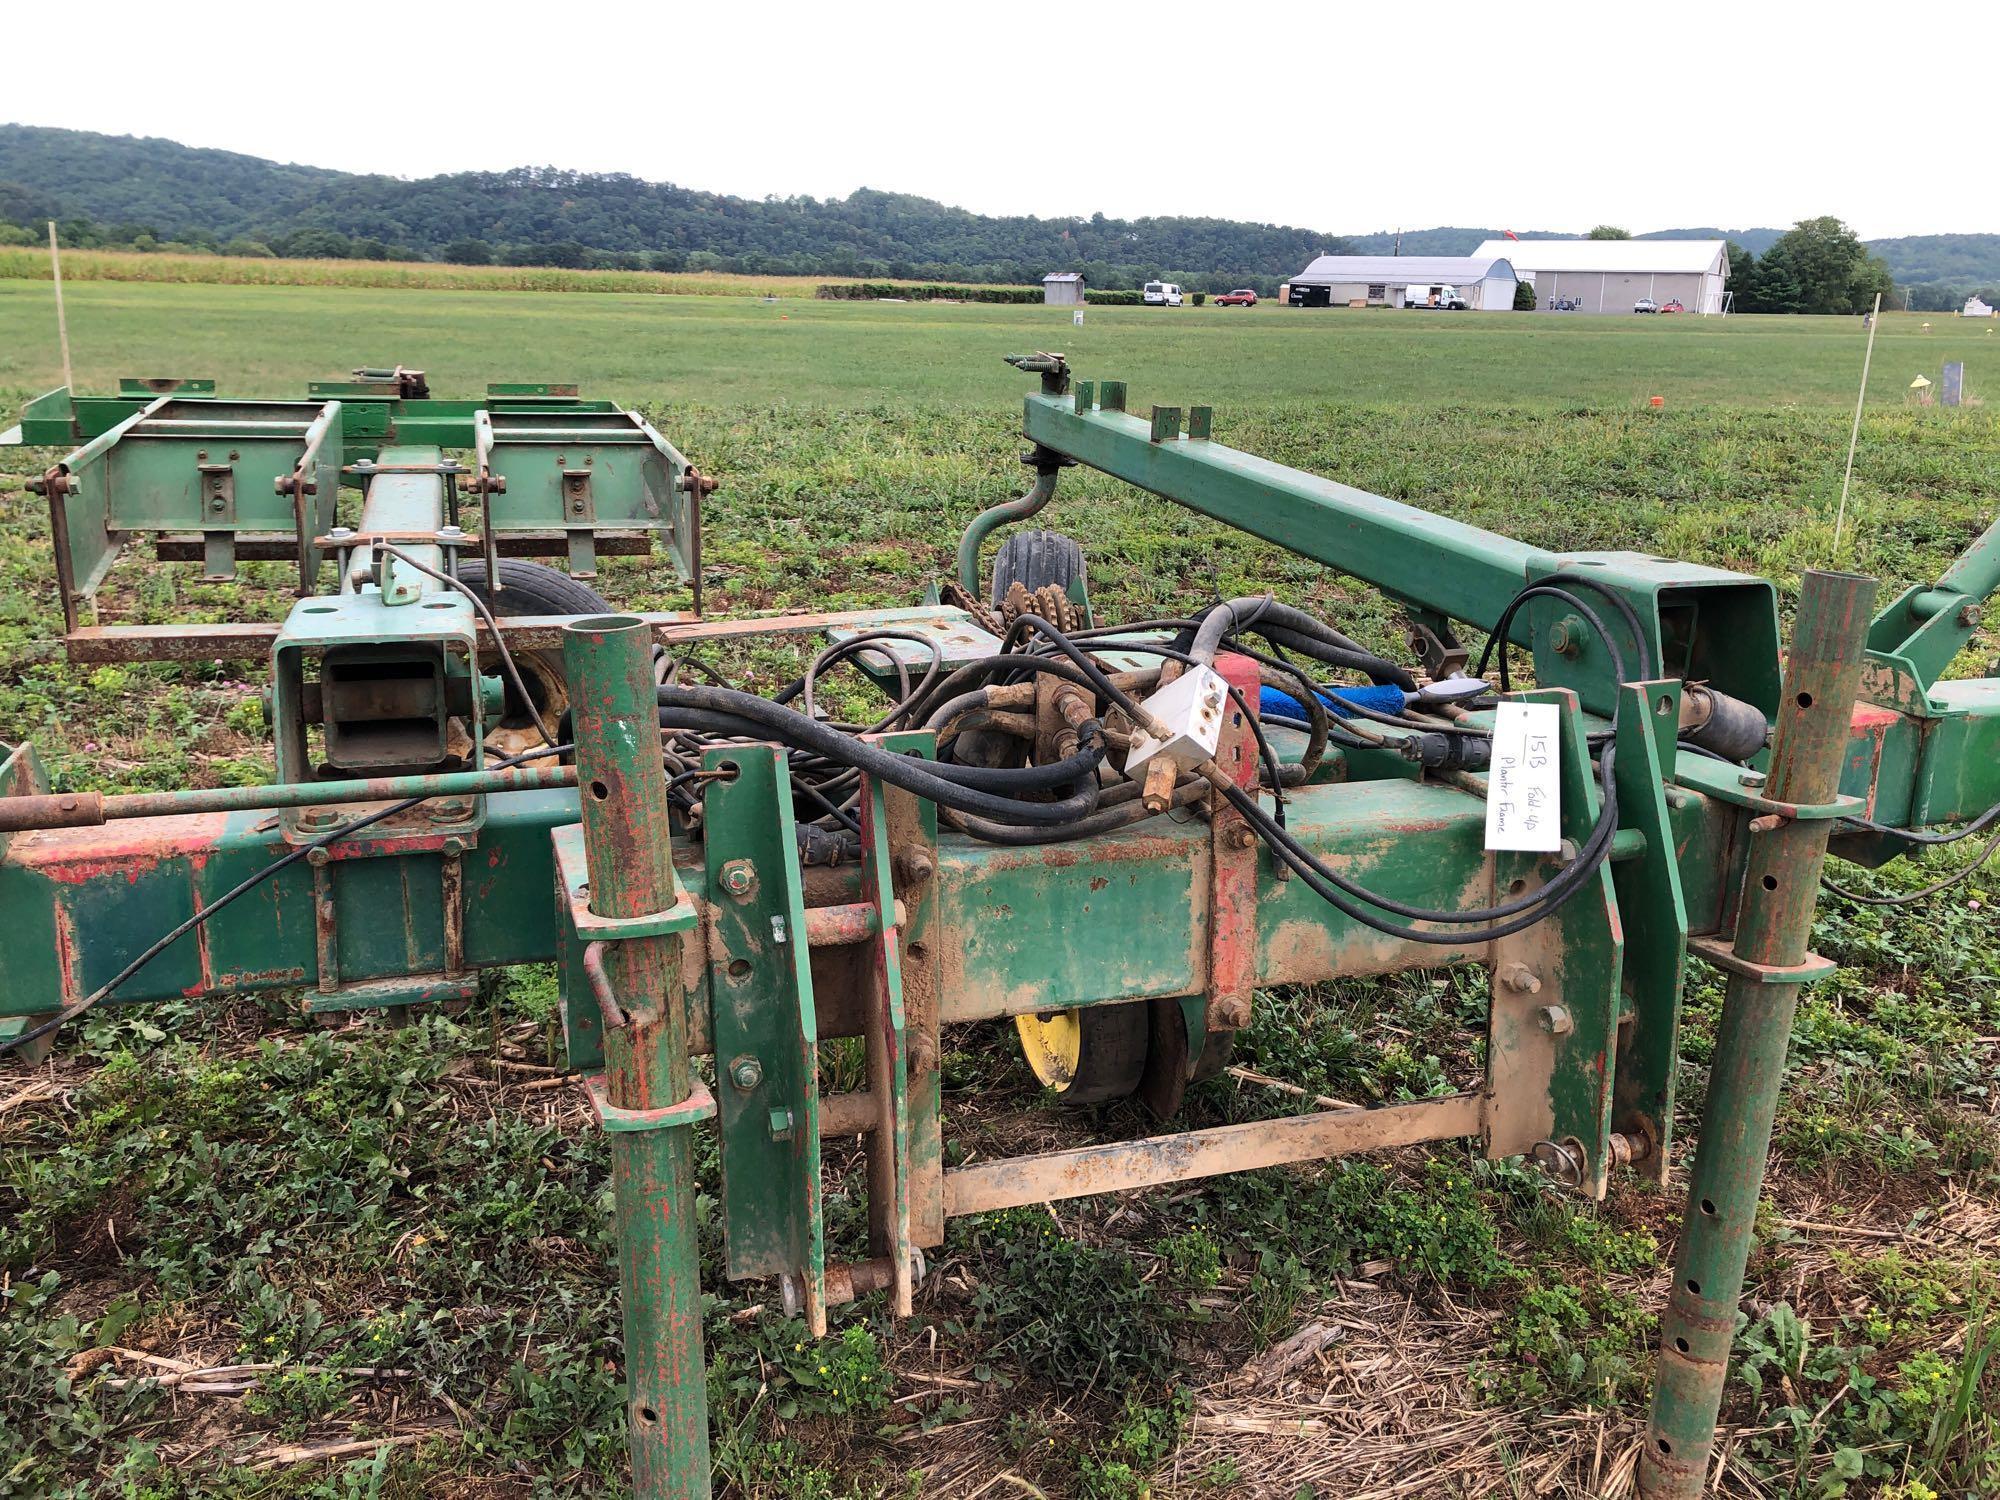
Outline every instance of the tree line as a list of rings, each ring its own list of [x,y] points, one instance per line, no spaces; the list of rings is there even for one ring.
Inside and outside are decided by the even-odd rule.
[[[1114,289],[1165,278],[1202,291],[1250,285],[1268,293],[1317,255],[1342,247],[1339,238],[1301,228],[1197,217],[985,216],[912,195],[861,189],[842,199],[731,197],[631,177],[535,167],[408,180],[286,166],[234,153],[191,149],[168,141],[0,125],[0,221],[20,227],[55,217],[66,243],[144,249],[174,245],[236,255],[415,260],[637,270],[696,271],[1000,284],[1037,283],[1049,270],[1081,270],[1091,285]]]
[[[841,199],[731,197],[631,177],[534,167],[407,180],[293,165],[155,139],[0,124],[0,243],[27,243],[53,218],[65,245],[141,250],[177,249],[237,256],[388,260],[821,277],[833,282],[920,280],[955,284],[1034,285],[1050,270],[1080,270],[1095,289],[1129,289],[1158,278],[1208,293],[1249,285],[1266,296],[1318,255],[1401,248],[1406,254],[1465,254],[1492,230],[1436,229],[1350,240],[1306,229],[1209,218],[987,217],[916,196],[863,189]],[[2000,285],[2000,235],[1925,236],[1866,246],[1838,219],[1802,220],[1757,255],[1732,242],[1729,278],[1739,312],[1853,312],[1865,310],[1879,287],[1887,304],[1939,311]],[[1593,236],[1630,237],[1616,226],[1598,225]],[[1884,252],[1893,256],[1904,287],[1896,290]]]

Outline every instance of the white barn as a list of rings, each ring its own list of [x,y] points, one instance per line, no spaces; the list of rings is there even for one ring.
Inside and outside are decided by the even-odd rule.
[[[1728,269],[1727,243],[1722,240],[1498,240],[1485,241],[1474,254],[1479,257],[1505,255],[1535,291],[1537,311],[1552,311],[1558,300],[1574,300],[1578,312],[1631,314],[1638,299],[1649,298],[1659,304],[1678,300],[1688,313],[1723,313]]]
[[[1403,256],[1320,256],[1281,289],[1280,301],[1295,306],[1344,306],[1360,304],[1401,308],[1412,303],[1427,303],[1432,288],[1453,287],[1472,310],[1512,311],[1516,273],[1505,254],[1482,254],[1471,257]]]

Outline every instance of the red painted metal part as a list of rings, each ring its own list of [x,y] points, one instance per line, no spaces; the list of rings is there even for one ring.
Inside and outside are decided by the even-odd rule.
[[[1217,796],[1211,803],[1212,884],[1210,910],[1210,959],[1207,998],[1208,1029],[1212,1032],[1237,1029],[1249,1023],[1258,963],[1257,892],[1258,843],[1241,835],[1247,830],[1241,817]],[[1254,660],[1231,652],[1218,655],[1214,668],[1234,690],[1216,758],[1240,788],[1253,789],[1258,781],[1257,744],[1252,726],[1259,708],[1260,669]]]

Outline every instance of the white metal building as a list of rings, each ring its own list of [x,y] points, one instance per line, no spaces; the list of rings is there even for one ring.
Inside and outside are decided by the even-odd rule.
[[[1996,314],[1994,308],[1985,302],[1982,298],[1975,294],[1968,299],[1964,306],[1962,315],[1966,317],[1992,317]]]
[[[1472,310],[1512,311],[1516,273],[1505,253],[1482,253],[1474,257],[1395,256],[1320,256],[1281,289],[1280,301],[1295,306],[1385,306],[1430,305],[1443,288],[1453,288]]]
[[[1534,286],[1538,311],[1555,311],[1562,302],[1574,302],[1574,312],[1631,314],[1638,300],[1650,297],[1657,305],[1677,300],[1688,313],[1720,313],[1725,311],[1725,286],[1728,268],[1727,246],[1724,240],[1499,240],[1486,240],[1475,253],[1481,257],[1506,255],[1522,278]]]

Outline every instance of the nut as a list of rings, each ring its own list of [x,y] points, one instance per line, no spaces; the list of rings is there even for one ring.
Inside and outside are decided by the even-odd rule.
[[[1508,989],[1517,993],[1534,994],[1539,992],[1541,985],[1539,977],[1523,963],[1511,962],[1502,965],[1497,976],[1501,984]]]
[[[724,891],[733,896],[741,898],[749,896],[756,888],[757,878],[754,866],[750,860],[736,859],[725,863],[720,873],[720,882]]]
[[[1574,1021],[1566,1007],[1559,1005],[1548,1005],[1540,1008],[1537,1013],[1537,1018],[1542,1030],[1553,1036],[1565,1036],[1574,1032]]]
[[[763,1072],[760,1061],[755,1056],[744,1055],[733,1059],[730,1065],[730,1076],[732,1084],[741,1091],[748,1092],[758,1087],[763,1080]]]

